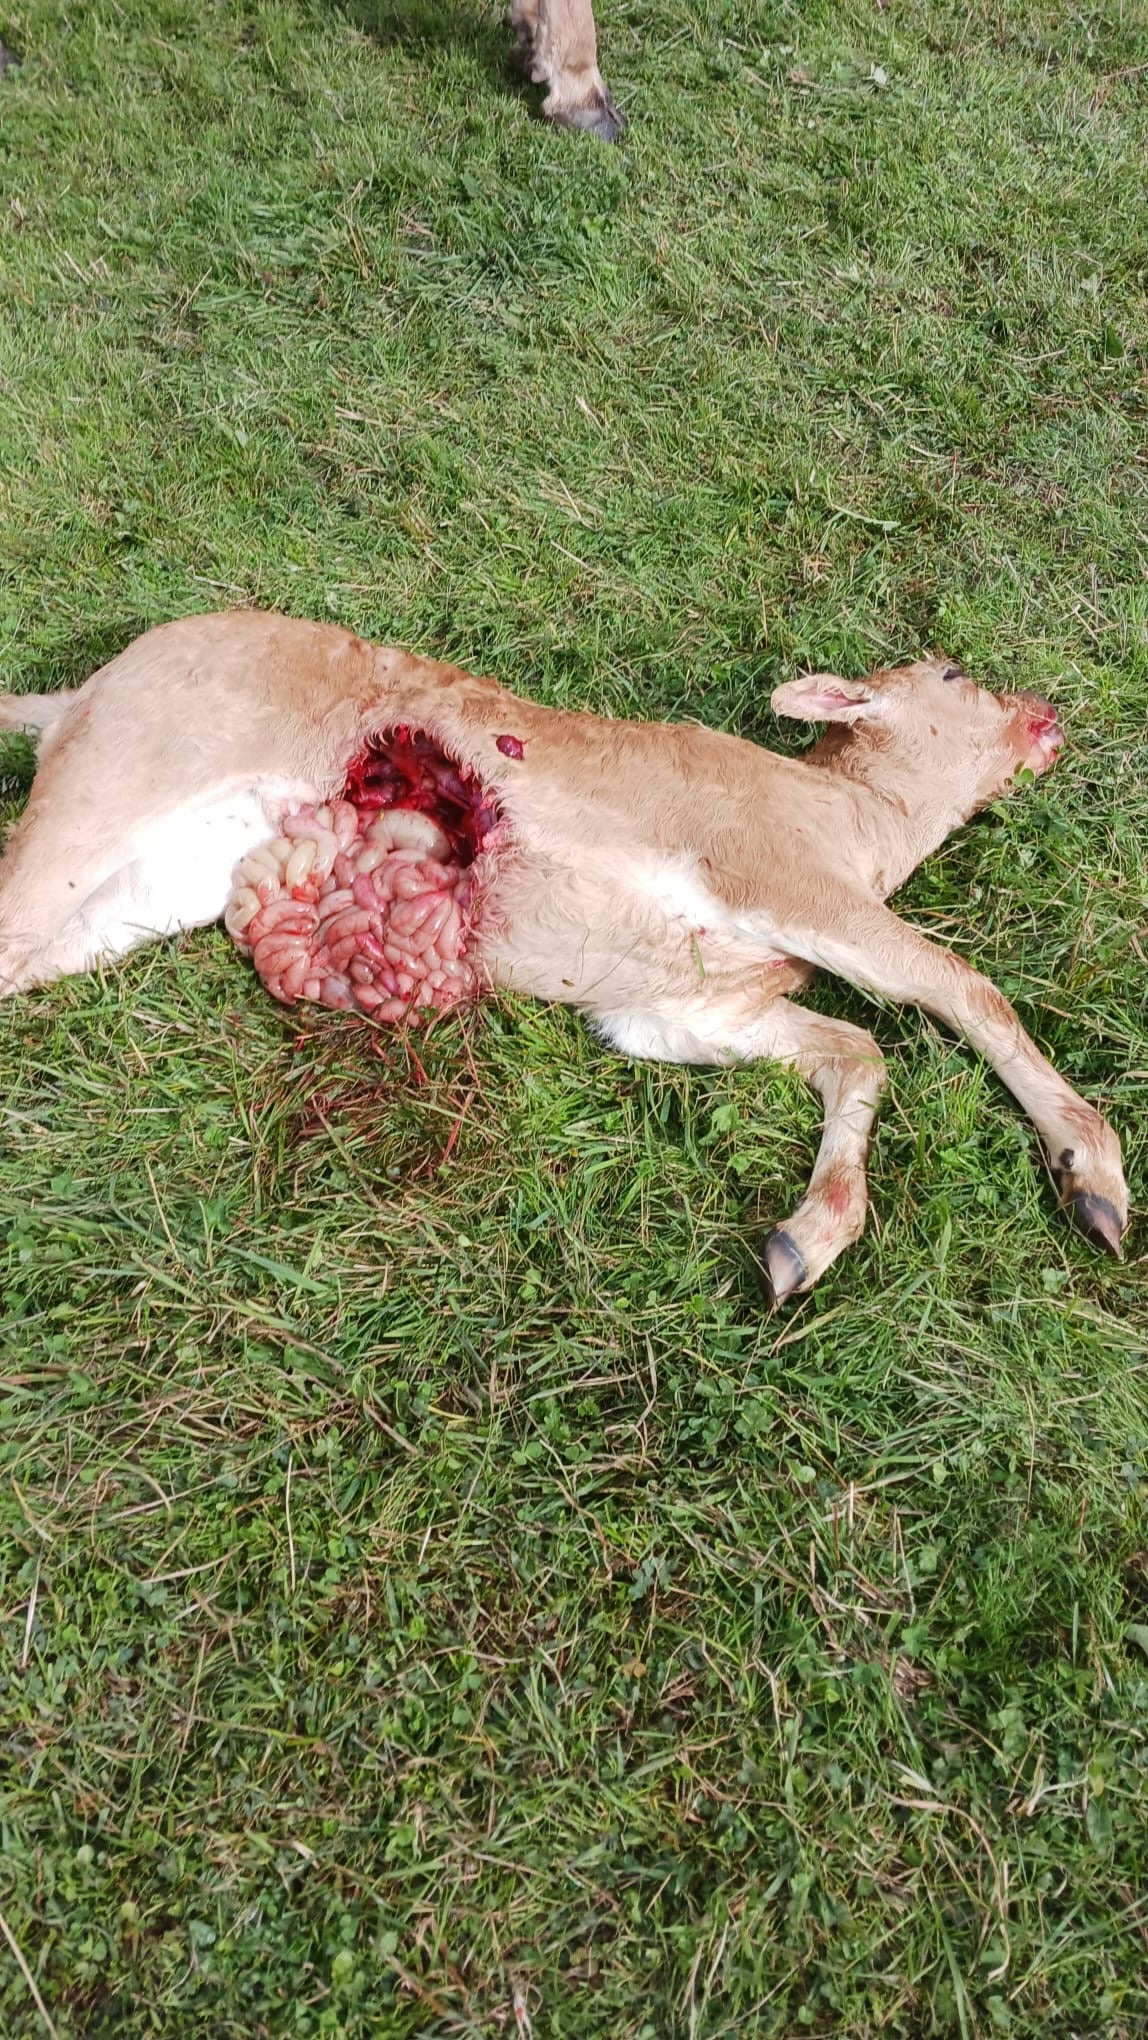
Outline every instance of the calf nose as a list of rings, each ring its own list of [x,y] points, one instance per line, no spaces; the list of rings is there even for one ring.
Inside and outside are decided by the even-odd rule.
[[[1035,720],[1042,722],[1046,727],[1059,726],[1058,714],[1054,705],[1045,698],[1029,692],[1022,692],[1016,697],[1032,714]]]
[[[1053,762],[1064,745],[1065,734],[1060,724],[1056,708],[1044,697],[1025,692],[1013,697],[1023,719],[1023,727],[1026,738],[1037,754],[1039,762],[1037,769],[1042,769]]]

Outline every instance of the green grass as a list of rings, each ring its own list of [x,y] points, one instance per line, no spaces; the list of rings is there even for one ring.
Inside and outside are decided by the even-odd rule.
[[[206,933],[1,1009],[0,1171],[3,1301],[0,1911],[60,2036],[524,2036],[552,2040],[718,2040],[727,2036],[1142,2036],[1148,2028],[1148,1318],[1142,1221],[1123,1267],[1105,1264],[1056,1217],[1028,1126],[976,1058],[925,1023],[823,981],[813,1000],[876,1026],[894,1073],[873,1156],[871,1232],[794,1313],[764,1320],[752,1276],[754,1228],[792,1208],[816,1144],[814,1101],[782,1072],[643,1069],[603,1053],[566,1012],[495,1003],[411,1046],[327,1015],[276,1011],[220,933]],[[1134,5],[601,0],[602,64],[633,125],[620,151],[550,133],[503,72],[504,31],[478,0],[197,0],[0,0],[0,37],[23,57],[0,77],[0,676],[17,688],[71,682],[156,619],[239,601],[277,605],[460,660],[548,701],[708,720],[778,744],[767,693],[804,661],[851,671],[937,643],[993,682],[1053,691],[1072,738],[1054,777],[968,830],[911,883],[905,910],[996,978],[1066,1075],[1107,1110],[1125,1139],[1135,1204],[1145,1202],[1148,617],[1146,460],[1148,51]],[[0,2027],[46,2032],[8,1938],[0,1941]],[[27,752],[0,759],[7,814],[24,798]]]

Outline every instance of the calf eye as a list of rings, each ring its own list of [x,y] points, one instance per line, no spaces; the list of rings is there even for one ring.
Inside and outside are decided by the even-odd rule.
[[[964,680],[968,677],[960,666],[951,666],[944,669],[942,676],[943,682],[947,683]]]

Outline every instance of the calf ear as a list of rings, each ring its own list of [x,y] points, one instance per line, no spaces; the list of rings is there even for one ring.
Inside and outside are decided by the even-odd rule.
[[[814,673],[781,685],[771,694],[772,711],[779,716],[806,720],[853,723],[867,716],[871,718],[880,714],[878,694],[868,682],[843,678],[829,673]]]

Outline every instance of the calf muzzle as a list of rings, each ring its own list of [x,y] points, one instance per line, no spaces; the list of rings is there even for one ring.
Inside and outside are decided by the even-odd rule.
[[[1002,706],[1014,707],[1030,752],[1026,761],[1034,771],[1044,771],[1054,763],[1066,740],[1056,709],[1046,698],[1031,693],[1024,692],[1002,698]]]

